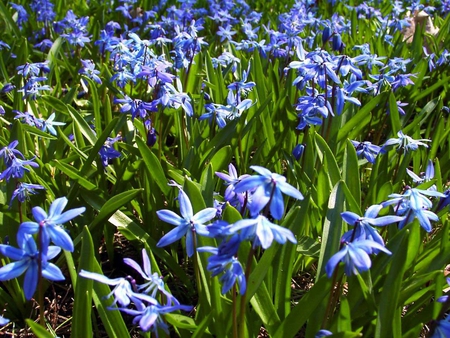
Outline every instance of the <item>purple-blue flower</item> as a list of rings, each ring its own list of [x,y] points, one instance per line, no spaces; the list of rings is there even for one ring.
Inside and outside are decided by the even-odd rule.
[[[18,248],[7,245],[0,244],[0,253],[16,262],[10,263],[0,268],[0,281],[6,281],[17,277],[25,273],[24,283],[23,286],[25,297],[27,300],[31,299],[36,289],[38,283],[39,269],[39,264],[41,267],[41,273],[43,277],[53,281],[57,281],[65,279],[59,268],[55,265],[47,261],[57,256],[61,250],[58,246],[47,246],[40,254],[34,239],[31,235],[18,233],[17,238]],[[40,258],[41,262],[39,263]]]
[[[236,193],[240,193],[255,189],[252,195],[252,201],[249,206],[250,213],[254,218],[270,201],[270,212],[275,219],[281,219],[284,213],[284,203],[282,193],[286,194],[294,198],[301,200],[303,199],[303,195],[298,190],[288,183],[284,176],[274,173],[263,167],[259,166],[251,166],[250,168],[257,172],[260,175],[255,175],[248,177],[237,183],[234,189]]]
[[[341,250],[332,256],[326,265],[325,270],[329,279],[341,261],[345,266],[345,272],[347,276],[353,275],[365,271],[369,270],[372,264],[369,255],[375,251],[375,250],[382,251],[390,255],[392,253],[382,245],[371,240],[359,240],[361,241],[346,242]]]

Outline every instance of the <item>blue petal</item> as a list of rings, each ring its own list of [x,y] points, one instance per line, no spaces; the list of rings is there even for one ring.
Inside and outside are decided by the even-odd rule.
[[[171,210],[164,209],[162,210],[157,211],[157,216],[163,221],[176,226],[187,226],[188,222],[183,218],[182,218]]]
[[[360,216],[352,212],[347,211],[341,213],[341,216],[345,222],[353,226],[361,219]]]
[[[338,252],[331,257],[327,263],[325,269],[328,278],[332,278],[331,277],[336,267],[342,259],[346,255],[348,250],[347,246],[346,246]]]
[[[20,249],[7,245],[0,244],[0,253],[5,256],[10,258],[16,261],[19,260],[23,259],[23,258],[25,255],[24,251]]]
[[[377,217],[379,212],[383,207],[384,206],[376,204],[371,206],[366,210],[364,217],[367,218],[373,218]]]
[[[29,262],[28,260],[22,260],[12,263],[10,263],[0,268],[0,281],[4,281],[16,278],[22,274],[23,274],[23,272],[27,270]]]
[[[264,223],[264,219],[260,219],[257,225],[256,230],[256,235],[261,243],[261,246],[265,249],[269,248],[271,245],[273,241],[274,237],[271,229],[269,225],[265,222]]]
[[[157,244],[158,247],[163,247],[175,242],[184,236],[188,230],[188,226],[187,226],[182,227],[180,226],[175,228],[162,237]]]
[[[143,271],[139,264],[138,264],[133,260],[129,258],[124,258],[124,263],[128,265],[137,271],[144,279],[148,279],[148,275]],[[144,248],[143,250],[145,250]]]
[[[30,264],[25,274],[25,275],[23,287],[25,298],[29,301],[33,296],[35,292],[37,286],[38,280],[38,268],[37,264]]]
[[[269,177],[273,174],[269,170],[261,166],[253,165],[249,167],[259,174],[263,176],[269,176]]]
[[[192,219],[193,222],[196,223],[200,223],[202,224],[209,221],[215,217],[217,213],[217,210],[214,208],[206,208],[206,209],[199,211]]]
[[[63,228],[58,226],[47,226],[47,231],[54,244],[55,244],[63,249],[68,251],[73,252],[74,248],[74,245],[71,238]]]
[[[180,212],[184,219],[189,220],[193,217],[193,212],[192,205],[189,198],[185,192],[181,189],[180,188],[178,198],[180,206]]]
[[[252,195],[251,201],[248,205],[248,209],[249,209],[252,216],[255,216],[266,206],[270,199],[270,192],[268,193],[265,185],[259,185],[258,187]]]
[[[46,212],[40,207],[35,207],[32,209],[32,213],[34,218],[38,223],[46,219],[47,219],[48,216]]]
[[[277,181],[276,186],[285,194],[297,199],[302,200],[303,200],[303,195],[295,188],[291,185],[286,182],[283,182]]]
[[[47,218],[52,218],[60,215],[67,204],[68,203],[68,199],[66,197],[62,197],[53,201],[49,209],[49,217]]]
[[[77,208],[69,210],[60,215],[59,215],[49,218],[49,223],[50,221],[55,225],[57,225],[65,223],[69,221],[83,213],[87,209],[84,207],[79,207],[81,208]]]
[[[83,270],[79,271],[79,276],[86,278],[95,280],[101,283],[109,285],[117,285],[121,282],[122,278],[111,279],[103,275],[96,273]]]
[[[60,269],[56,265],[52,263],[48,263],[46,267],[42,270],[42,276],[46,278],[47,279],[54,281],[58,281],[65,280],[65,278]]]
[[[251,190],[262,185],[266,182],[266,178],[264,176],[254,175],[249,177],[248,177],[239,182],[235,187],[235,192],[238,193],[244,192],[248,190]]]
[[[61,248],[58,246],[49,246],[48,248],[47,255],[47,259],[50,260],[57,256],[61,251]]]
[[[272,215],[275,219],[279,220],[283,217],[284,211],[284,204],[283,197],[280,190],[281,189],[275,188],[270,204],[270,210]]]

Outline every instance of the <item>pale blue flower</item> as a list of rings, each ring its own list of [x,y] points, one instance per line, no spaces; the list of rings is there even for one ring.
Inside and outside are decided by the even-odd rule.
[[[345,266],[345,272],[347,276],[358,274],[360,272],[369,270],[372,264],[369,255],[376,250],[381,251],[391,255],[391,252],[382,245],[371,240],[360,240],[362,241],[346,242],[341,250],[332,256],[326,265],[325,269],[328,277],[330,278],[338,265],[339,265],[339,262],[343,262]]]
[[[235,185],[235,190],[236,194],[255,189],[252,195],[252,201],[249,207],[250,213],[254,218],[270,201],[270,211],[273,217],[278,220],[282,218],[284,211],[284,203],[282,193],[286,194],[297,199],[302,200],[303,196],[298,190],[288,183],[285,177],[276,173],[272,173],[266,168],[259,166],[251,166],[250,168],[257,172],[260,175],[255,175],[245,178]]]
[[[207,208],[198,212],[194,216],[193,212],[192,205],[186,193],[180,188],[178,198],[180,206],[181,217],[172,211],[166,209],[157,211],[158,217],[163,221],[176,226],[176,228],[170,231],[160,239],[156,246],[162,247],[170,244],[178,240],[186,234],[186,247],[188,256],[191,257],[194,253],[194,248],[195,236],[198,234],[205,236],[209,234],[206,225],[203,224],[213,219],[216,215],[216,208]]]

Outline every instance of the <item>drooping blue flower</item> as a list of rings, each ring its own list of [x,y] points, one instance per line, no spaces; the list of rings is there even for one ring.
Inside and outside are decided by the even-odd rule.
[[[365,157],[367,161],[373,164],[375,163],[376,156],[381,152],[382,152],[382,148],[379,146],[375,145],[368,141],[360,142],[352,140],[351,139],[351,143],[355,146],[357,155],[360,157],[363,156]]]
[[[402,194],[392,194],[387,197],[392,199],[382,203],[383,207],[390,205],[394,206],[394,212],[400,216],[404,216],[403,220],[399,222],[399,228],[401,229],[412,221],[417,218],[421,226],[429,233],[432,229],[430,220],[438,221],[439,217],[433,212],[428,209],[432,209],[432,203],[427,196],[436,197],[446,197],[444,194],[433,190],[425,190],[407,187],[407,190]]]
[[[326,265],[325,270],[329,279],[341,261],[345,264],[345,272],[347,276],[354,275],[369,270],[372,264],[369,254],[372,254],[375,250],[382,251],[390,255],[392,253],[382,245],[371,240],[358,240],[360,241],[346,242],[341,250],[332,256]]]
[[[251,219],[242,219],[229,226],[229,233],[235,233],[240,231],[240,237],[241,241],[247,240],[252,241],[254,247],[260,246],[264,249],[269,248],[274,240],[280,244],[285,244],[288,240],[296,245],[297,240],[290,230],[281,226],[275,224],[271,222],[263,215],[259,215],[255,218]]]
[[[17,186],[12,195],[9,206],[11,207],[12,204],[14,199],[16,198],[20,201],[19,202],[23,203],[28,200],[30,195],[36,194],[38,193],[34,190],[37,189],[46,189],[42,186],[37,184],[31,184],[20,182]]]
[[[282,218],[284,211],[284,203],[282,193],[286,194],[294,198],[301,200],[303,199],[303,195],[298,190],[288,183],[284,176],[274,173],[263,167],[259,166],[251,166],[250,168],[257,172],[260,175],[255,175],[245,178],[235,185],[235,193],[240,193],[255,189],[252,195],[252,202],[249,206],[250,213],[254,218],[270,201],[270,211],[273,217],[278,220]]]
[[[137,286],[137,290],[146,294],[148,294],[155,299],[158,291],[164,294],[168,300],[169,304],[171,299],[175,303],[179,302],[165,289],[164,281],[161,276],[156,273],[152,273],[150,261],[147,253],[145,249],[142,249],[143,270],[140,265],[133,260],[129,258],[124,258],[124,263],[128,265],[138,272],[142,277],[145,281],[144,284]]]
[[[40,254],[34,239],[31,235],[18,233],[17,238],[18,248],[7,245],[0,244],[0,253],[16,262],[10,263],[0,268],[0,281],[6,281],[17,277],[25,273],[24,283],[23,287],[26,300],[31,299],[36,289],[38,283],[39,269],[39,264],[41,267],[41,275],[45,278],[54,281],[59,281],[65,279],[60,269],[55,265],[47,261],[52,259],[60,253],[61,249],[55,246],[49,246],[44,248]],[[40,258],[41,262],[39,263]]]
[[[99,153],[102,163],[104,167],[107,167],[112,159],[118,158],[122,155],[121,154],[118,150],[114,149],[113,144],[123,138],[119,135],[115,137],[114,138],[108,137],[103,146],[100,148]]]
[[[216,215],[216,208],[207,208],[198,212],[194,216],[193,212],[192,205],[186,193],[181,188],[179,191],[178,199],[180,206],[181,217],[172,211],[166,209],[157,211],[158,217],[163,221],[176,226],[176,228],[170,231],[160,239],[156,246],[162,247],[170,244],[178,240],[186,234],[186,247],[188,256],[190,257],[194,254],[195,246],[195,237],[199,234],[205,236],[209,234],[206,226],[204,223],[213,219]]]
[[[431,140],[425,139],[421,139],[415,140],[410,137],[411,136],[405,135],[402,131],[398,131],[397,136],[399,137],[397,138],[392,138],[386,141],[382,148],[384,148],[388,146],[395,145],[397,145],[397,150],[403,148],[404,152],[413,151],[417,150],[420,146],[424,146],[422,147],[428,148],[428,146],[425,142],[431,142]]]
[[[405,218],[401,216],[383,216],[377,218],[378,214],[383,207],[383,205],[377,205],[377,204],[369,207],[362,217],[352,212],[348,211],[341,213],[341,217],[350,225],[354,227],[354,229],[347,231],[342,237],[341,242],[351,242],[354,240],[371,240],[384,246],[384,242],[383,239],[378,232],[373,226],[385,226],[393,223],[402,221]]]
[[[429,181],[433,179],[434,177],[434,166],[432,160],[428,160],[428,164],[425,173],[420,174],[423,177],[420,177],[412,171],[407,168],[406,170],[408,175],[412,178],[415,183],[421,183]]]
[[[41,236],[41,242],[44,247],[49,245],[51,239],[55,245],[57,245],[63,249],[72,252],[74,249],[74,245],[70,236],[60,225],[67,222],[78,216],[85,211],[85,207],[76,208],[62,212],[68,202],[67,197],[62,197],[53,201],[50,206],[48,215],[41,207],[34,207],[31,211],[36,222],[28,221],[21,224],[19,228],[18,234],[34,234],[39,232]]]
[[[218,248],[212,247],[202,247],[198,248],[198,252],[208,252],[214,254],[208,258],[207,270],[211,272],[213,277],[223,274],[220,278],[220,282],[222,283],[222,294],[227,293],[235,284],[237,282],[239,286],[239,292],[242,296],[246,291],[246,283],[245,274],[241,264],[237,258],[237,255],[241,241],[239,234],[235,234],[227,240],[223,240],[220,244]]]
[[[233,164],[230,163],[228,169],[228,174],[217,172],[214,174],[226,182],[227,187],[225,191],[224,196],[225,201],[230,203],[233,207],[239,208],[244,205],[245,197],[245,192],[237,193],[234,191],[237,183],[246,178],[251,176],[246,174],[239,176],[236,169]]]
[[[40,166],[35,162],[33,162],[34,158],[33,158],[29,160],[23,160],[16,157],[14,157],[7,167],[0,175],[0,180],[4,179],[8,181],[12,178],[20,178],[24,177],[25,173],[30,171],[31,170],[24,166],[28,166],[37,167]]]
[[[78,73],[86,76],[91,79],[95,82],[102,85],[102,81],[98,75],[100,74],[100,71],[95,69],[95,65],[93,61],[91,60],[80,60],[82,64],[82,68],[80,69]]]
[[[158,330],[160,329],[169,334],[168,326],[163,319],[162,316],[168,313],[174,312],[179,310],[188,311],[192,310],[192,306],[188,306],[179,304],[171,305],[162,305],[158,303],[154,304],[150,303],[148,305],[136,298],[133,299],[136,309],[125,308],[121,307],[117,309],[134,317],[133,324],[139,324],[142,331],[146,332],[150,331],[154,333],[157,338],[158,336]]]
[[[85,270],[81,270],[78,274],[82,277],[94,280],[107,285],[114,286],[113,291],[103,298],[107,299],[114,295],[114,300],[111,306],[112,306],[118,303],[122,306],[128,306],[131,302],[135,293],[129,280],[122,277],[111,279],[101,274],[90,272]],[[156,300],[154,302],[156,305]]]
[[[19,143],[16,139],[8,145],[0,149],[0,156],[3,157],[4,163],[7,166],[11,165],[13,159],[17,157],[18,156],[24,159],[24,155],[17,149],[16,148]]]

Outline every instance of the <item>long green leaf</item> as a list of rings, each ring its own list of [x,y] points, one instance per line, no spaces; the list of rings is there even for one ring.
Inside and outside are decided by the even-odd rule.
[[[76,338],[92,337],[92,325],[87,324],[91,322],[92,297],[93,280],[85,278],[79,277],[76,284],[72,323],[72,333],[71,337]],[[87,227],[84,227],[82,234],[82,240],[81,253],[78,268],[78,273],[82,269],[88,271],[93,271],[93,263],[95,259],[93,240]]]

